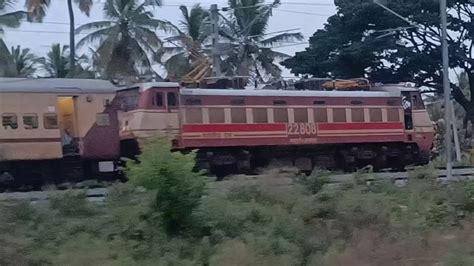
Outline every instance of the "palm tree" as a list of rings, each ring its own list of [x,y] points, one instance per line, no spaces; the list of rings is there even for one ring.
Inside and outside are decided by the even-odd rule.
[[[50,51],[47,54],[46,58],[42,58],[40,61],[43,66],[43,69],[48,73],[48,77],[61,78],[67,78],[70,68],[69,59],[69,55],[68,51],[69,47],[65,45],[61,47],[60,44],[53,44]]]
[[[148,71],[152,71],[152,62],[149,57],[156,54],[162,46],[162,42],[154,32],[158,29],[167,31],[172,30],[171,23],[162,20],[154,19],[152,12],[148,11],[150,6],[162,5],[160,1],[145,1],[139,4],[138,0],[106,0],[104,7],[104,13],[109,20],[93,22],[83,25],[76,29],[76,33],[90,32],[78,42],[78,47],[98,41],[99,45],[96,51],[102,58],[101,62],[106,70],[106,74],[109,79],[118,76],[136,76],[138,72]]]
[[[38,62],[38,57],[32,53],[29,48],[21,48],[20,45],[15,47],[11,47],[10,54],[15,67],[16,76],[21,77],[33,77],[36,71],[36,66]]]
[[[265,4],[263,0],[229,0],[229,19],[224,23],[223,27],[220,31],[221,36],[228,41],[230,49],[227,52],[222,65],[225,72],[229,75],[235,75],[252,76],[259,80],[263,80],[264,76],[277,77],[281,77],[281,69],[276,63],[277,60],[281,60],[289,57],[289,55],[275,51],[272,48],[277,44],[303,39],[302,33],[291,33],[267,34],[268,25],[272,12],[272,8],[277,8],[279,4],[279,0],[275,0],[274,4]]]
[[[4,27],[12,28],[16,28],[20,26],[22,18],[25,18],[27,13],[23,11],[15,11],[9,12],[6,10],[12,6],[13,2],[6,0],[0,0],[0,37],[4,31]],[[2,38],[0,38],[0,76],[9,76],[14,75],[15,69],[9,50],[6,45]]]
[[[70,28],[69,31],[69,48],[70,46],[69,59],[71,65],[76,66],[75,59],[75,25],[74,18],[73,1],[77,4],[80,10],[88,16],[93,3],[92,0],[67,0],[68,11],[69,17],[69,24]],[[33,21],[42,21],[42,20],[46,14],[46,10],[50,4],[50,0],[26,0],[26,5],[29,15],[29,19]],[[69,76],[73,78],[76,68],[74,67],[69,70]]]
[[[187,7],[183,5],[179,7],[182,15],[182,19],[180,22],[179,27],[175,27],[175,29],[178,34],[167,39],[171,43],[178,46],[166,49],[166,50],[172,54],[164,65],[168,73],[168,79],[174,80],[178,80],[192,70],[192,63],[197,59],[192,55],[197,51],[202,49],[202,43],[209,35],[209,31],[204,22],[209,18],[209,13],[198,4],[195,4],[189,12]]]

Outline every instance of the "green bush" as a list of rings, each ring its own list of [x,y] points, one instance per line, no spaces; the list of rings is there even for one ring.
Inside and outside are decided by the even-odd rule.
[[[78,216],[89,216],[95,214],[96,212],[92,206],[87,200],[87,195],[83,192],[79,192],[69,191],[62,195],[52,195],[50,198],[50,204],[52,209],[59,211],[62,215],[71,217]]]
[[[308,192],[312,194],[316,194],[321,191],[325,184],[329,183],[329,178],[328,178],[331,173],[331,172],[324,170],[316,169],[315,168],[309,176],[304,176],[300,177],[299,181],[305,188]]]
[[[139,163],[132,162],[127,164],[127,175],[132,184],[146,188],[146,189],[156,191],[156,197],[153,205],[153,209],[159,212],[162,224],[168,233],[175,234],[184,229],[192,223],[191,219],[194,209],[199,206],[201,199],[205,192],[206,182],[201,172],[193,172],[195,161],[195,153],[185,154],[177,152],[171,152],[167,139],[157,138],[145,144],[142,154],[139,157]]]

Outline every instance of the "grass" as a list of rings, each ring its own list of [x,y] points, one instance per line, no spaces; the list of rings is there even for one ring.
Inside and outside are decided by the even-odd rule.
[[[474,183],[443,185],[430,178],[430,169],[418,169],[406,187],[401,188],[382,182],[354,184],[337,188],[329,187],[322,181],[313,180],[319,176],[326,177],[327,173],[314,172],[313,176],[304,178],[267,175],[257,179],[238,178],[209,184],[209,189],[191,215],[192,222],[178,233],[169,234],[165,225],[160,221],[161,213],[153,206],[157,196],[153,190],[138,190],[128,184],[121,184],[113,187],[104,205],[98,206],[88,203],[82,194],[70,194],[54,197],[48,208],[37,208],[24,202],[12,203],[0,205],[0,265],[436,265],[473,265],[474,244]]]

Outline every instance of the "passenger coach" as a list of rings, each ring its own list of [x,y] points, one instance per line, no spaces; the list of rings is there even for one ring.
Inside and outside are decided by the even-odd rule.
[[[115,162],[119,157],[118,121],[114,99],[117,88],[108,81],[80,79],[37,79],[15,78],[0,78],[0,114],[2,118],[2,125],[0,129],[0,183],[13,186],[26,184],[36,186],[49,182],[54,183],[75,180],[79,180],[86,175],[91,176],[115,172]]]

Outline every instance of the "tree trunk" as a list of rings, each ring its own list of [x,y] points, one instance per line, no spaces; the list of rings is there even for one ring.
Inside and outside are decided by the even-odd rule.
[[[69,70],[68,77],[73,78],[75,74],[75,32],[74,13],[72,4],[72,0],[67,0],[69,16],[70,26],[70,30],[69,35],[70,33],[69,47],[70,51],[69,58]]]

